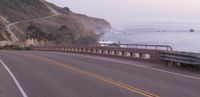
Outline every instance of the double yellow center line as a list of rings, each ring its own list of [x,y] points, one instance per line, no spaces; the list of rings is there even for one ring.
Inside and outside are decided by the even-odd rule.
[[[134,92],[141,95],[148,97],[160,97],[156,95],[145,91],[137,88],[133,87],[121,82],[117,81],[111,79],[100,75],[95,73],[90,72],[83,70],[80,69],[75,67],[71,66],[68,65],[55,60],[54,60],[44,57],[32,55],[27,55],[32,57],[33,57],[33,58],[45,61],[51,64],[54,64],[59,66],[67,70],[68,70],[79,73],[80,74],[91,77],[91,78],[95,78],[95,79],[103,81],[110,84],[114,86],[116,86],[129,91],[132,92]]]

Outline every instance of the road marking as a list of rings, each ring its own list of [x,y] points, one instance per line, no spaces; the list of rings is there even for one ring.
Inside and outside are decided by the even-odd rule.
[[[106,77],[99,75],[95,73],[90,72],[83,70],[80,69],[75,67],[71,66],[68,65],[55,60],[54,60],[44,57],[32,55],[27,55],[32,57],[33,57],[33,58],[45,61],[49,63],[57,65],[67,70],[73,71],[83,75],[91,77],[96,79],[99,80],[106,82],[114,86],[116,86],[129,91],[134,92],[141,95],[148,97],[160,97],[156,95],[140,89],[133,87],[121,82],[116,81]]]
[[[199,77],[189,76],[191,75],[186,75],[174,72],[163,70],[159,69],[146,66],[134,64],[132,64],[125,62],[116,60],[101,58],[100,57],[98,58],[88,56],[80,55],[74,55],[77,56],[82,56],[83,57],[96,59],[99,60],[97,59],[102,60],[112,62],[124,64],[133,66],[137,67],[144,68],[152,70],[166,73],[179,76],[186,78],[195,79],[196,80],[200,80],[200,78]]]
[[[164,70],[150,67],[141,65],[133,64],[121,61],[109,59],[104,58],[100,57],[97,58],[97,57],[83,55],[77,54],[72,54],[75,56],[79,56],[93,59],[102,60],[111,62],[124,64],[137,67],[144,68],[156,71],[167,73],[173,75],[180,76],[186,78],[198,80],[200,80],[200,78],[199,77],[189,76],[191,75],[186,75],[174,72]],[[47,52],[50,53],[58,54],[60,53],[54,52]]]
[[[28,97],[26,93],[25,93],[23,89],[13,74],[10,70],[2,60],[0,60],[0,62],[7,71],[14,81],[14,82],[20,91],[23,97]]]

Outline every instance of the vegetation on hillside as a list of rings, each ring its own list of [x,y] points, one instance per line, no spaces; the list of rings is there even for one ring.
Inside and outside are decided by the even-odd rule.
[[[93,44],[97,42],[97,36],[96,38],[95,33],[93,36],[87,35],[89,36],[81,36],[81,34],[78,38],[76,34],[77,33],[71,33],[70,31],[70,27],[69,29],[66,25],[62,25],[57,29],[62,33],[46,33],[45,30],[44,32],[40,26],[31,25],[27,27],[27,31],[28,31],[25,36],[26,36],[26,39],[35,39],[39,41],[47,41],[55,43],[70,44]]]
[[[10,23],[18,21],[25,20],[25,21],[14,26],[12,30],[17,34],[16,36],[21,40],[31,39],[35,39],[39,41],[43,41],[50,42],[58,44],[63,43],[92,43],[96,42],[98,38],[97,36],[102,34],[107,29],[111,28],[110,24],[106,21],[102,19],[95,18],[84,15],[73,13],[69,8],[65,7],[66,8],[61,8],[53,4],[49,3],[48,4],[56,10],[62,14],[63,15],[54,16],[54,17],[37,20],[34,19],[38,18],[50,16],[52,15],[52,14],[45,4],[41,2],[39,1],[41,0],[0,0],[0,16],[3,16],[7,23]],[[3,38],[4,34],[6,37],[10,36],[5,32],[5,24],[3,27],[4,31],[3,32],[5,33],[0,35],[0,38]],[[9,38],[6,38],[6,40],[9,40]],[[2,34],[1,30],[0,31]]]

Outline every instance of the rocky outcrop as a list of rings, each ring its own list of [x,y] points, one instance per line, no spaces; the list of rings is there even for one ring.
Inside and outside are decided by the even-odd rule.
[[[0,15],[0,41],[10,40],[9,39],[9,35],[6,30],[5,27],[5,26],[8,22],[8,20],[4,17]]]
[[[48,41],[59,43],[63,42],[64,43],[70,43],[83,41],[83,39],[91,39],[91,41],[96,40],[97,40],[99,35],[103,34],[106,31],[111,28],[110,24],[105,20],[92,17],[87,17],[89,16],[74,13],[68,8],[67,7],[63,8],[57,7],[57,6],[50,3],[46,3],[61,14],[60,15],[52,16],[54,17],[45,18],[37,20],[36,18],[40,18],[50,16],[52,15],[52,13],[46,5],[39,0],[0,0],[0,14],[3,18],[0,20],[0,24],[1,22],[3,23],[6,19],[6,23],[3,24],[5,25],[0,25],[0,33],[6,33],[4,28],[6,24],[18,21],[25,21],[20,23],[19,23],[12,27],[12,29],[20,40],[25,40],[29,38],[35,38],[39,40]],[[9,35],[4,34],[5,40],[8,40]]]
[[[9,22],[11,22],[23,20],[35,18],[48,16],[49,15],[51,14],[47,7],[42,3],[41,4],[40,0],[0,0],[1,4],[0,2],[0,15],[4,16]]]

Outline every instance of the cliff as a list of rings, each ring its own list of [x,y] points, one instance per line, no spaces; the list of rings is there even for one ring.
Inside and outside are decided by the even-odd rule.
[[[89,41],[85,41],[86,43],[91,41],[93,42],[99,39],[98,38],[98,37],[111,28],[110,24],[105,20],[92,17],[89,17],[85,15],[79,14],[72,12],[69,8],[65,7],[66,8],[61,8],[55,5],[42,0],[0,0],[0,40],[11,40],[10,35],[6,30],[5,26],[11,23],[13,23],[11,28],[15,35],[21,40],[25,40],[31,38],[38,39],[36,40],[43,41],[49,41],[57,43],[73,43],[77,42],[80,43],[80,39],[84,43],[83,39],[88,40]]]

